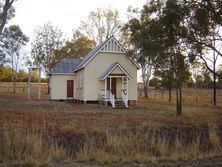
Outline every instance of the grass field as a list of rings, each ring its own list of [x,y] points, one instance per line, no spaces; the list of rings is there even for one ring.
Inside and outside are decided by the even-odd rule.
[[[0,92],[0,163],[5,164],[16,163],[22,165],[38,165],[56,163],[55,165],[61,166],[67,164],[71,166],[92,164],[101,165],[107,164],[110,165],[117,164],[121,166],[144,164],[160,165],[167,164],[171,166],[180,164],[189,165],[191,159],[194,164],[201,166],[208,164],[210,158],[216,159],[214,164],[220,166],[222,151],[222,91],[218,91],[218,107],[211,107],[211,90],[206,90],[184,89],[184,103],[182,116],[176,116],[174,97],[171,103],[167,102],[167,93],[157,92],[150,92],[149,99],[139,98],[137,106],[131,106],[127,109],[114,109],[108,106],[96,105],[87,105],[54,101],[49,101],[46,92],[46,86],[43,86],[42,100],[37,100],[37,96],[33,93],[31,100],[27,100],[27,96],[22,93],[13,94],[6,92]],[[33,85],[33,90],[37,91]]]

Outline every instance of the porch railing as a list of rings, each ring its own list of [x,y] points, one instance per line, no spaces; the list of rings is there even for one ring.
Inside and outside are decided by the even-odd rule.
[[[115,107],[115,97],[110,90],[109,92],[108,90],[109,96],[109,100],[112,105],[112,107]]]
[[[110,102],[113,108],[114,106],[115,108],[115,97],[112,93],[112,92],[107,90],[107,91],[102,90],[100,94],[101,98],[105,101],[110,101]]]
[[[122,98],[126,107],[128,107],[128,97],[127,92],[124,88],[122,91],[121,89]]]

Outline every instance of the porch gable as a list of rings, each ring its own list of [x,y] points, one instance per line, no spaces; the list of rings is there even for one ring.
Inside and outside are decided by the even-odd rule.
[[[99,80],[105,80],[109,75],[113,75],[117,76],[118,75],[122,76],[126,76],[127,78],[132,79],[132,78],[128,72],[117,62],[112,64],[100,75]]]

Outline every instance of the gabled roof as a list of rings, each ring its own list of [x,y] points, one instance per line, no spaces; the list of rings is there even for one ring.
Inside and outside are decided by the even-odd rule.
[[[97,53],[101,51],[102,52],[109,52],[122,53],[126,53],[126,50],[124,48],[118,41],[114,36],[112,36],[105,41],[96,47],[84,57],[81,63],[76,67],[75,71],[77,71],[85,67],[85,66]],[[109,42],[111,42],[115,43],[115,47],[116,46],[118,50],[116,51],[114,51],[114,48],[107,48],[107,46]],[[136,62],[131,59],[130,59],[137,67],[138,68],[139,68],[138,64]]]
[[[99,78],[99,80],[103,80],[106,79],[109,74],[113,72],[112,71],[116,68],[119,67],[124,74],[130,79],[132,79],[132,78],[128,72],[117,62],[112,64],[104,71],[104,72]]]
[[[83,68],[84,64],[93,56],[98,52],[103,45],[105,43],[102,43],[96,47],[85,56],[84,57],[77,67],[76,67],[75,71],[77,71],[82,68]]]
[[[74,71],[74,70],[82,60],[80,59],[68,58],[64,58],[60,60],[58,64],[50,70],[49,74],[62,73],[73,73]]]
[[[98,52],[107,52],[122,53],[126,53],[125,49],[122,46],[116,39],[114,36],[112,36],[96,47],[85,56],[81,59],[65,58],[60,61],[55,67],[50,70],[49,74],[56,73],[72,73],[77,71],[85,67],[88,62],[95,56],[96,56]],[[136,65],[138,69],[140,68],[136,62],[129,57],[130,60]]]

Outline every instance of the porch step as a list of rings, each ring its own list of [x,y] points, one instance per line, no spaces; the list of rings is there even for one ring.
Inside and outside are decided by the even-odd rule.
[[[116,99],[115,102],[115,106],[118,107],[125,107],[125,104],[123,100],[121,99]]]

